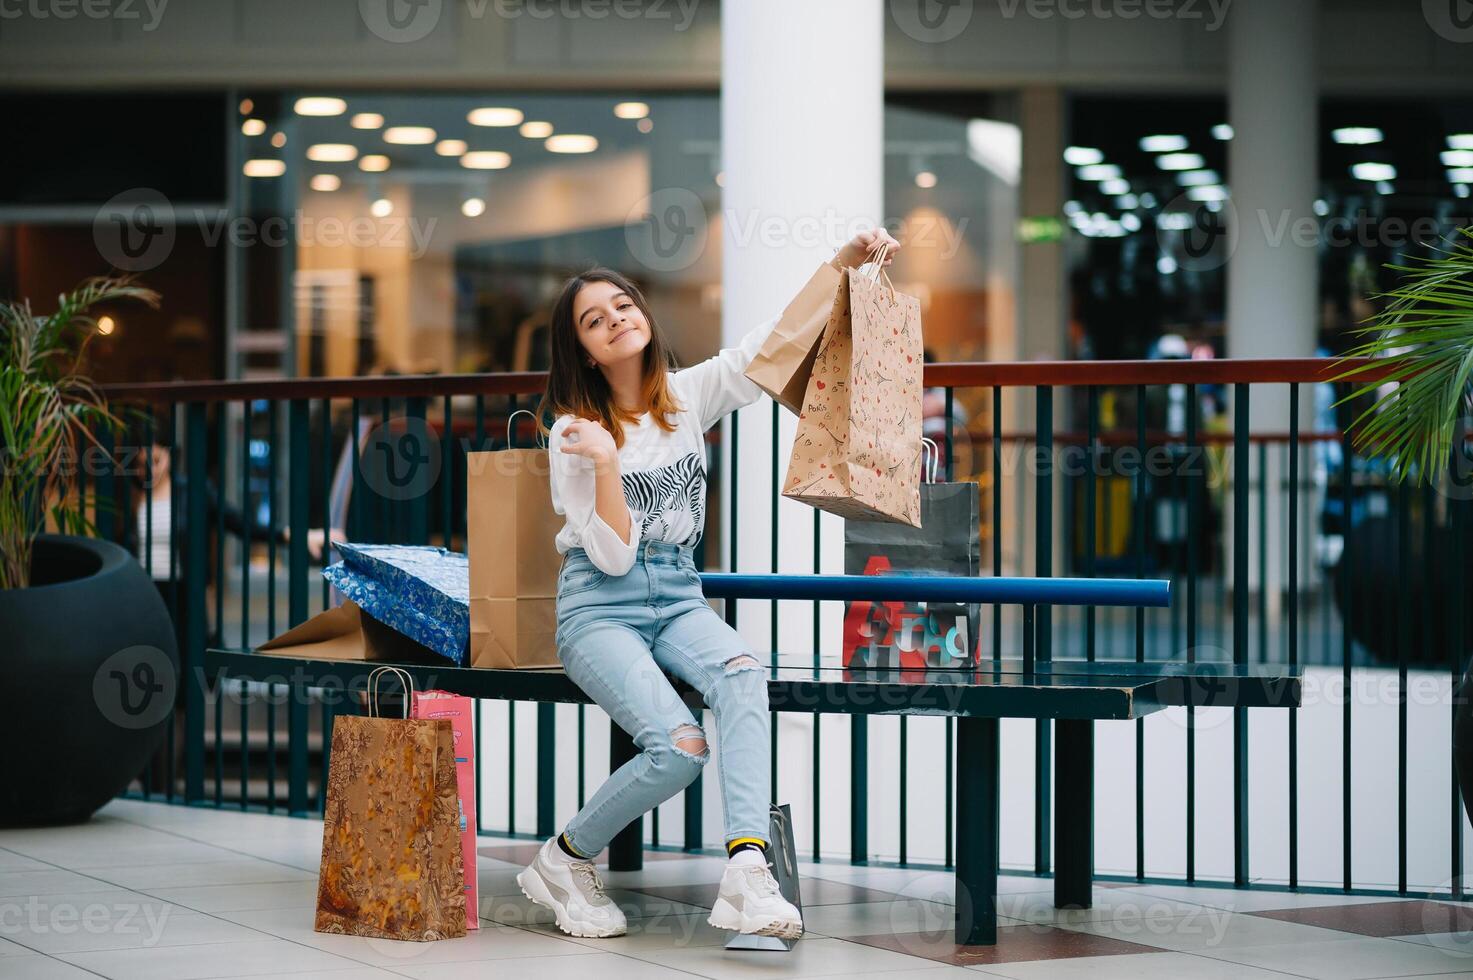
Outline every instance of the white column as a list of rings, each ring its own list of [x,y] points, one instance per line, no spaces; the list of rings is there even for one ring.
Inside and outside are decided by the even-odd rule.
[[[1236,0],[1229,16],[1228,114],[1234,133],[1228,153],[1228,175],[1237,240],[1227,266],[1227,352],[1233,358],[1295,357],[1312,355],[1316,336],[1318,263],[1316,243],[1302,229],[1314,227],[1313,203],[1318,190],[1317,143],[1317,2],[1313,0]],[[1251,425],[1254,432],[1284,432],[1288,426],[1288,388],[1266,385],[1253,387],[1250,409]],[[1268,579],[1271,614],[1277,614],[1279,584],[1283,581],[1282,501],[1277,493],[1270,493]],[[1272,447],[1267,475],[1271,489],[1276,489],[1283,467]],[[1301,404],[1307,408],[1313,399],[1301,391]],[[1250,563],[1256,584],[1257,560]]]
[[[721,106],[722,202],[722,343],[732,345],[752,327],[775,314],[854,231],[881,223],[883,202],[883,39],[885,8],[881,0],[724,0],[721,6],[722,74]],[[772,402],[766,398],[740,413],[736,500],[732,495],[731,420],[724,428],[724,531],[719,564],[729,566],[731,508],[739,508],[737,571],[765,572],[772,569],[772,521],[779,521],[779,570],[805,573],[813,570],[813,508],[773,497],[785,471],[796,418],[783,408],[774,434]],[[813,777],[810,764],[811,716],[780,715],[779,797],[807,813]],[[848,800],[847,722],[830,717],[821,722],[826,749],[821,790],[827,798]],[[778,650],[812,653],[812,603],[794,602],[779,608]],[[742,602],[738,627],[755,651],[771,650],[769,603]],[[842,571],[842,521],[825,513],[821,517],[823,571]],[[824,850],[848,849],[843,804],[825,807]],[[829,603],[822,615],[821,650],[837,654],[842,613],[839,603]],[[719,803],[714,780],[707,779],[707,832],[719,835]],[[800,852],[811,846],[808,818],[796,819]],[[871,754],[881,739],[871,728]]]

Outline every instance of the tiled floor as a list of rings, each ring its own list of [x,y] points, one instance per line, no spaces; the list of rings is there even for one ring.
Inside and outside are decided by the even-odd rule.
[[[574,939],[557,932],[548,913],[523,898],[512,877],[534,849],[528,842],[483,838],[479,872],[481,929],[465,938],[431,943],[404,943],[320,934],[312,931],[319,822],[116,800],[88,824],[66,828],[0,831],[0,979],[26,980],[99,976],[143,980],[262,976],[356,980],[376,977],[636,980],[681,977],[810,977],[861,974],[875,980],[936,980],[982,976],[1149,980],[1184,977],[1263,978],[1473,977],[1473,908],[1435,901],[1305,895],[1202,887],[1113,885],[1097,887],[1091,910],[1055,911],[1048,880],[1008,876],[1001,880],[1002,935],[996,947],[957,947],[950,941],[952,878],[934,871],[803,864],[806,934],[791,952],[726,951],[724,934],[705,922],[721,868],[720,859],[653,853],[642,871],[606,875],[612,894],[630,916],[630,934],[616,939]]]

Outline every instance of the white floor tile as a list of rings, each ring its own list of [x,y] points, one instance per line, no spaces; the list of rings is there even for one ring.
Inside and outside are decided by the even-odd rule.
[[[479,915],[484,920],[512,926],[548,925],[554,922],[552,911],[533,902],[520,893],[515,895],[479,896]],[[606,892],[630,919],[700,913],[709,916],[709,910],[703,908],[623,889],[609,888]]]
[[[33,954],[24,956],[3,959],[3,968],[0,973],[7,980],[96,980],[96,975],[72,964],[40,954]]]
[[[0,873],[12,871],[25,871],[46,870],[48,865],[18,852],[0,848]]]
[[[134,889],[219,884],[244,884],[312,880],[317,876],[302,869],[251,858],[234,858],[229,860],[176,865],[170,864],[141,865],[96,870],[95,874],[117,886]]]
[[[534,977],[538,980],[689,980],[689,974],[651,965],[644,961],[609,953],[594,952],[584,948],[579,955],[541,959],[506,959],[489,962],[477,961],[412,965],[395,971],[418,980],[486,980],[490,978],[511,978]]]
[[[246,941],[257,938],[259,934],[240,925],[208,915],[166,908],[160,912],[130,909],[124,904],[112,906],[94,906],[93,910],[103,914],[87,916],[60,926],[37,929],[11,938],[39,952],[57,956],[67,953],[101,950],[193,945]]]
[[[317,970],[305,972],[281,973],[271,973],[272,980],[402,980],[402,975],[378,968],[365,966],[340,970]]]
[[[195,911],[215,913],[226,911],[297,908],[315,909],[318,885],[315,878],[294,881],[263,883],[150,888],[149,894]]]
[[[354,968],[364,965],[317,949],[279,939],[265,937],[245,942],[62,954],[60,958],[113,980],[199,980],[229,976],[277,975],[290,973]]]
[[[1179,916],[1146,914],[1089,922],[1060,922],[1060,927],[1171,950],[1208,953],[1220,949],[1326,942],[1345,938],[1345,933],[1290,922],[1199,906],[1195,911]]]
[[[1389,900],[1384,896],[1355,896],[1282,891],[1236,890],[1226,887],[1199,886],[1143,885],[1142,886],[1113,890],[1151,895],[1186,903],[1246,912],[1384,902]]]
[[[118,883],[91,875],[85,875],[58,868],[50,868],[46,870],[28,871],[0,871],[0,899],[40,895],[102,891],[115,891],[120,887]]]
[[[923,970],[937,963],[930,960],[831,938],[812,937],[799,940],[790,951],[726,950],[722,947],[699,947],[639,952],[630,954],[653,963],[713,978],[770,977],[798,977],[880,973],[886,971]]]
[[[701,946],[723,946],[732,936],[731,932],[714,928],[708,924],[709,910],[677,915],[657,915],[644,918],[632,918],[628,920],[628,933],[623,936],[608,938],[586,938],[567,936],[550,923],[526,927],[531,931],[560,938],[597,950],[617,954]]]
[[[1230,962],[1210,959],[1186,953],[1145,953],[1060,959],[971,967],[973,971],[1021,980],[1158,980],[1284,980],[1286,974]]]
[[[1088,909],[1059,909],[1055,907],[1053,891],[1000,895],[998,901],[999,914],[1029,923],[1057,925],[1116,920],[1153,920],[1201,913],[1205,907],[1148,894],[1135,889],[1116,889],[1096,887],[1093,891],[1092,907]]]
[[[1473,971],[1473,960],[1463,954],[1427,945],[1374,938],[1268,946],[1252,946],[1202,951],[1204,956],[1291,973],[1316,980],[1353,980]]]
[[[857,936],[923,932],[934,934],[949,932],[954,928],[955,906],[920,900],[902,899],[894,901],[835,905],[813,906],[803,910],[805,933],[835,938]]]

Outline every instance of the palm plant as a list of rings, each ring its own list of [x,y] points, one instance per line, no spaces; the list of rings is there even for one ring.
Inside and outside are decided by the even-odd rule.
[[[1342,402],[1376,394],[1375,400],[1353,419],[1354,446],[1365,455],[1384,458],[1395,482],[1436,483],[1447,469],[1455,439],[1460,437],[1460,414],[1473,407],[1473,228],[1463,227],[1430,257],[1411,257],[1406,265],[1387,265],[1403,276],[1395,289],[1379,295],[1388,305],[1356,332],[1372,338],[1346,353],[1345,358],[1373,358],[1373,363],[1354,366],[1338,375],[1334,380],[1355,382],[1374,370],[1376,381],[1360,380]]]
[[[77,478],[82,450],[99,443],[95,432],[120,425],[93,383],[75,369],[98,324],[88,311],[100,303],[132,298],[157,308],[159,295],[124,278],[92,277],[58,298],[57,309],[49,315],[36,315],[27,301],[0,304],[0,589],[25,588],[30,582],[32,550],[36,536],[50,525],[65,533],[86,534],[95,530],[86,515],[91,499],[79,489]]]

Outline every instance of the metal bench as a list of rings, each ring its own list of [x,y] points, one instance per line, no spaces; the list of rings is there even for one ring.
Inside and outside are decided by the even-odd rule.
[[[1007,718],[1053,719],[1055,727],[1054,751],[1056,810],[1062,816],[1054,822],[1055,904],[1061,907],[1089,907],[1091,900],[1093,824],[1093,721],[1136,719],[1170,706],[1298,707],[1302,694],[1299,668],[1218,663],[1053,661],[1035,659],[1033,637],[1036,607],[1058,605],[1158,607],[1170,604],[1169,582],[1156,580],[976,578],[909,576],[813,576],[704,573],[701,578],[709,599],[894,600],[1021,605],[1024,612],[1024,657],[981,661],[975,669],[845,668],[836,659],[784,653],[773,655],[768,687],[771,709],[790,712],[951,716],[957,719],[955,852],[956,858],[956,943],[995,945],[999,825],[999,719]],[[590,699],[558,669],[507,670],[405,665],[418,685],[438,687],[480,699],[589,704]],[[295,693],[310,688],[361,689],[375,663],[300,659],[236,649],[211,649],[204,659],[206,675],[290,685]],[[609,861],[612,870],[637,870],[642,860],[642,822],[634,822],[611,843]],[[611,724],[611,770],[636,754],[632,738]],[[699,694],[677,681],[677,689],[698,705]]]

